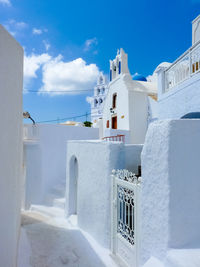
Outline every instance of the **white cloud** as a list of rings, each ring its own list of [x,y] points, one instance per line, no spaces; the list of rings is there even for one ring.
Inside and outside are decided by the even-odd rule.
[[[72,61],[67,62],[63,61],[62,55],[53,58],[47,53],[43,53],[45,54],[37,55],[33,54],[29,56],[25,55],[24,62],[24,67],[25,87],[27,87],[29,82],[33,78],[37,78],[37,72],[41,69],[42,77],[42,86],[39,91],[41,93],[45,90],[45,94],[54,95],[62,95],[66,93],[66,91],[70,91],[70,93],[80,93],[81,90],[88,90],[92,89],[94,85],[99,74],[99,69],[95,64],[91,64],[87,65],[85,61],[81,58],[76,59]]]
[[[98,41],[96,37],[94,37],[94,38],[86,40],[84,46],[84,51],[89,51],[90,50],[98,44]]]
[[[43,33],[42,29],[33,28],[32,33],[35,35],[41,35]]]
[[[23,22],[19,22],[13,21],[13,23],[17,29],[23,29],[27,27],[29,25],[27,23]]]
[[[15,28],[21,30],[19,29],[23,29],[27,27],[28,25],[28,24],[22,21],[19,22],[13,19],[9,19],[11,20],[8,20],[6,24],[7,24]]]
[[[63,62],[61,54],[59,56],[51,60],[43,65],[43,85],[40,91],[45,91],[50,93],[52,95],[65,94],[65,91],[72,91],[75,93],[80,92],[80,90],[86,90],[91,89],[96,81],[99,72],[98,68],[95,64],[91,64],[87,65],[85,61],[81,58],[68,62]]]
[[[50,47],[51,46],[49,42],[45,40],[43,40],[43,43],[45,47],[46,51],[48,51]]]
[[[7,5],[7,6],[11,6],[11,4],[10,0],[0,0],[0,4]]]
[[[43,64],[51,60],[51,56],[47,55],[49,54],[43,53],[45,54],[37,55],[33,54],[29,56],[24,55],[24,77],[27,78],[36,78],[37,76],[36,72],[38,71]]]
[[[48,32],[48,30],[46,28],[42,29],[37,28],[33,28],[32,31],[33,34],[36,35],[40,35],[44,33]]]
[[[12,19],[4,23],[5,28],[14,36],[21,31],[28,27],[28,24],[22,21],[18,22],[16,20]]]

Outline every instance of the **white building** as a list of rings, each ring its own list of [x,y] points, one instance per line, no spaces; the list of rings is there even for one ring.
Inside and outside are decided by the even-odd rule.
[[[105,99],[108,91],[107,82],[106,84],[106,79],[105,75],[101,72],[97,80],[97,83],[95,87],[94,88],[94,96],[89,98],[89,102],[91,105],[91,122],[93,123],[93,127],[98,127],[98,123],[100,119],[102,119],[103,108]]]
[[[70,140],[77,140],[98,139],[99,135],[99,131],[97,128],[77,126],[58,124],[35,124],[37,125],[26,124],[24,127],[24,181],[25,187],[23,199],[23,208],[27,209],[34,204],[43,204],[52,205],[55,198],[63,198],[65,194],[66,180],[66,167],[67,141]]]
[[[117,54],[116,58],[110,62],[110,82],[108,86],[108,93],[106,98],[104,107],[103,112],[103,127],[104,137],[112,136],[114,135],[121,134],[126,136],[126,143],[142,144],[144,141],[148,125],[148,121],[154,118],[150,118],[149,114],[153,114],[153,116],[156,116],[155,112],[148,113],[150,109],[156,109],[156,105],[152,105],[156,103],[157,93],[157,87],[156,83],[148,82],[145,77],[138,75],[132,78],[128,68],[128,57],[124,50],[120,49]]]
[[[123,133],[130,144],[125,144],[121,142],[108,142],[101,140],[77,140],[88,139],[90,130],[90,139],[97,139],[98,133],[97,129],[84,130],[85,134],[79,132],[79,127],[73,127],[73,131],[66,131],[51,125],[40,126],[40,148],[35,150],[30,146],[26,150],[30,156],[28,163],[32,162],[31,155],[36,152],[41,156],[40,164],[44,167],[38,165],[37,172],[41,168],[43,188],[49,192],[53,187],[63,181],[66,173],[66,216],[77,215],[79,227],[88,233],[103,247],[111,250],[116,261],[122,261],[122,266],[139,267],[198,267],[200,260],[200,233],[199,229],[200,219],[199,213],[200,205],[199,159],[200,155],[200,120],[161,120],[147,125],[157,117],[162,119],[179,118],[190,111],[198,111],[200,106],[199,79],[199,59],[198,54],[200,34],[200,17],[193,21],[193,47],[173,64],[161,63],[156,70],[158,74],[159,100],[159,114],[156,108],[156,84],[138,75],[132,78],[128,69],[127,54],[121,49],[114,60],[110,62],[110,81],[103,111],[103,124],[104,136],[111,136]],[[38,182],[35,178],[38,174],[33,175],[29,169],[29,182]],[[142,168],[142,179],[138,179],[139,174],[140,164]],[[112,169],[119,169],[114,172],[111,179]],[[65,140],[69,141],[64,148]],[[44,196],[44,190],[41,195]]]
[[[146,135],[148,121],[148,109],[152,106],[147,99],[157,98],[154,84],[150,82],[133,80],[129,73],[127,65],[127,55],[121,50],[114,61],[111,61],[111,80],[104,108],[103,120],[104,132],[108,129],[116,133],[128,131],[132,142],[143,142],[145,134],[146,138],[142,152],[142,181],[141,185],[135,182],[131,185],[132,174],[118,170],[111,184],[110,174],[112,169],[126,169],[137,173],[137,168],[140,164],[140,157],[142,146],[130,145],[114,142],[71,141],[68,145],[67,166],[67,180],[66,207],[67,215],[77,214],[79,227],[91,234],[101,245],[112,250],[117,259],[119,258],[131,267],[143,266],[148,267],[170,267],[174,266],[187,267],[199,266],[200,237],[199,224],[200,220],[199,213],[199,191],[200,185],[198,177],[199,169],[199,148],[200,144],[198,135],[200,125],[200,121],[176,120],[158,121],[151,124]],[[195,82],[198,77],[197,63],[195,62],[194,72],[189,79],[171,87],[170,91],[177,90],[173,93],[165,92],[166,96],[160,95],[159,108],[160,113],[155,115],[167,119],[170,112],[175,117],[183,116],[188,107],[194,107],[195,103],[199,101],[198,97],[199,93],[195,87]],[[175,101],[183,87],[175,88],[185,82],[190,83],[190,92],[182,92],[182,106],[179,112],[179,107]],[[163,63],[158,66],[159,86],[161,86],[162,68],[169,68],[169,63]],[[134,202],[134,212],[129,210],[131,196]],[[130,223],[134,221],[134,235],[130,234]],[[184,99],[189,97],[190,104]],[[170,98],[174,98],[173,106]],[[135,122],[132,129],[131,122]]]
[[[20,219],[21,197],[22,182],[21,178],[22,174],[22,105],[23,75],[23,49],[15,39],[0,25],[0,123],[1,127],[0,136],[0,215],[0,266],[11,267],[16,267],[17,252],[20,230]]]
[[[176,119],[180,118],[186,114],[191,112],[195,112],[200,111],[200,90],[199,92],[200,84],[200,19],[200,15],[192,21],[192,46],[178,58],[175,62],[170,65],[162,64],[157,67],[158,79],[158,97],[159,119],[165,119],[167,118]]]

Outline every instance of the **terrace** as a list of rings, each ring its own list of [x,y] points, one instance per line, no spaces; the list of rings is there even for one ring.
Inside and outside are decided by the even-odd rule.
[[[165,70],[164,77],[165,82],[164,85],[164,93],[167,92],[184,81],[188,79],[200,71],[200,41],[194,44],[191,48],[190,48],[173,63],[170,67]]]

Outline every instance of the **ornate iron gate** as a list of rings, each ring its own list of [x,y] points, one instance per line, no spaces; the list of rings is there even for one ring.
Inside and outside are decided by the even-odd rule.
[[[138,216],[139,218],[138,210],[140,183],[141,179],[136,176],[131,172],[127,170],[112,170],[112,203],[111,207],[112,213],[111,227],[112,231],[112,243],[111,241],[112,248],[112,252],[126,265],[132,267],[138,267],[138,250],[139,246],[138,235],[139,228],[138,227]]]

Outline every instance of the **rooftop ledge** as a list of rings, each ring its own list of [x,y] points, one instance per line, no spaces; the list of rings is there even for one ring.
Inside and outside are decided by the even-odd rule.
[[[175,61],[170,67],[165,70],[164,75],[164,88],[163,93],[167,92],[184,81],[188,79],[194,75],[200,72],[200,41],[197,42],[197,43],[190,48]]]
[[[69,143],[84,143],[103,144],[107,145],[110,144],[123,144],[122,142],[116,141],[109,141],[98,139],[94,140],[70,140],[66,142]]]

